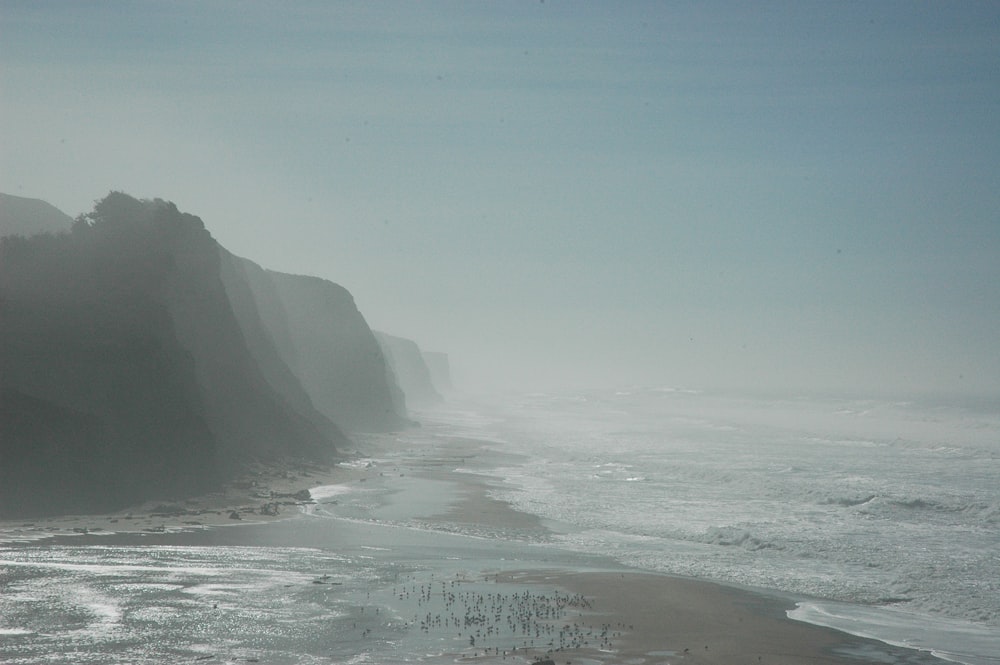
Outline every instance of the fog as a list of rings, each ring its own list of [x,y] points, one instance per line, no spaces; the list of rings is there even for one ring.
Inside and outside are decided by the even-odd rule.
[[[352,4],[198,3],[85,4],[0,2],[0,192],[46,200],[74,217],[112,190],[169,201],[197,217],[224,247],[271,270],[322,277],[347,287],[372,328],[415,340],[426,350],[448,352],[458,388],[477,389],[641,384],[739,390],[895,395],[1000,396],[1000,115],[1000,9],[992,3],[633,3],[625,6],[549,1],[515,3]]]

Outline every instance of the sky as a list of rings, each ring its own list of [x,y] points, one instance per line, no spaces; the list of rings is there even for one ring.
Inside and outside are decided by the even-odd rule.
[[[275,270],[324,277],[348,288],[371,326],[449,354],[458,386],[530,389],[640,385],[795,394],[1000,396],[1000,4],[993,2],[356,2],[0,2],[0,192],[46,200],[74,217],[112,190],[169,201],[202,218],[214,237],[230,250]]]

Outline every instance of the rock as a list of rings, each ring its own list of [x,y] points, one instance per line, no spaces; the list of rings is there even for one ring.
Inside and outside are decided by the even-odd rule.
[[[229,515],[229,519],[237,520],[241,520],[242,519],[239,513],[239,512],[235,511],[231,511]]]

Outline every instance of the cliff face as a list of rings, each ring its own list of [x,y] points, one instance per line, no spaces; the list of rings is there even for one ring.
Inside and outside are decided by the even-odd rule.
[[[24,510],[64,491],[67,509],[86,512],[172,491],[193,491],[207,486],[221,475],[221,465],[204,404],[200,402],[193,355],[179,343],[163,292],[171,271],[175,232],[146,215],[143,224],[122,224],[119,215],[127,201],[109,198],[95,209],[93,225],[77,224],[71,234],[5,238],[0,244],[0,381],[4,393],[2,467],[5,482],[0,485],[0,508],[6,511],[19,504]],[[73,497],[89,497],[92,503],[68,501]],[[101,485],[101,496],[93,496],[92,485]]]
[[[416,343],[411,340],[386,334],[381,332],[376,332],[376,338],[383,350],[393,373],[405,397],[407,404],[413,406],[427,406],[441,402],[442,397],[435,388],[428,368],[421,351]]]
[[[288,347],[291,339],[286,314],[265,270],[253,262],[235,256],[220,246],[221,278],[248,350],[265,380],[285,401],[287,405],[319,431],[334,440],[343,440],[343,435],[339,427],[316,408],[311,398],[279,349]]]
[[[259,302],[267,303],[261,308],[265,327],[273,330],[278,352],[301,382],[316,408],[323,414],[349,431],[384,431],[398,428],[406,424],[405,413],[393,399],[393,386],[387,379],[386,362],[382,351],[365,319],[358,310],[350,293],[341,286],[319,278],[265,271],[251,282]]]
[[[296,410],[314,420],[331,421],[350,431],[386,431],[405,425],[405,408],[400,408],[391,398],[395,385],[386,379],[385,361],[371,331],[349,293],[340,286],[318,278],[285,274],[263,269],[254,262],[233,255],[223,250],[223,279],[251,351],[271,385],[284,395]]]
[[[169,273],[163,293],[171,314],[174,331],[180,343],[194,357],[196,377],[202,391],[208,418],[221,450],[229,460],[249,456],[268,458],[291,454],[318,457],[332,451],[328,437],[331,432],[294,409],[282,393],[271,386],[251,352],[222,281],[220,250],[196,217],[181,214],[181,219],[200,228],[197,232],[187,233],[174,254],[174,269]]]
[[[432,384],[441,394],[453,390],[453,385],[451,375],[450,363],[448,355],[442,352],[436,352],[424,351],[422,355],[426,365],[429,371]]]
[[[111,510],[142,495],[138,483],[153,475],[134,468],[126,470],[121,455],[125,446],[111,444],[111,434],[99,417],[57,405],[52,402],[31,397],[11,388],[0,388],[0,432],[4,433],[0,451],[0,517],[20,517],[67,512],[81,512]],[[198,482],[192,478],[189,489],[198,490]]]
[[[27,236],[42,233],[55,233],[69,230],[73,220],[67,215],[50,204],[44,201],[0,193],[0,236],[17,235]]]
[[[223,284],[220,250],[197,217],[180,213],[171,203],[138,200],[113,192],[85,219],[75,222],[70,233],[4,238],[0,243],[0,493],[0,516],[107,510],[137,501],[194,492],[213,486],[251,459],[287,455],[329,458],[343,438],[331,425],[294,408],[295,401],[273,387],[251,352],[243,329]]]

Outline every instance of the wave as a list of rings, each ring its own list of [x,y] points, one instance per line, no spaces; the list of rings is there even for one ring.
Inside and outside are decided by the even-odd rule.
[[[739,547],[753,551],[766,550],[784,550],[785,547],[777,543],[756,536],[747,530],[735,527],[711,527],[693,540],[706,544],[733,547]]]
[[[964,502],[960,501],[952,502],[920,497],[913,498],[901,498],[889,499],[884,502],[894,508],[917,513],[960,514],[978,521],[990,524],[1000,523],[1000,503],[982,502],[978,501]]]
[[[806,490],[805,496],[810,498],[816,505],[857,509],[859,514],[890,519],[904,519],[908,521],[925,517],[959,517],[966,522],[986,524],[1000,524],[1000,502],[978,500],[969,497],[953,496],[942,497],[894,495],[890,493],[865,491],[841,494],[828,494]]]
[[[853,507],[867,504],[877,498],[876,493],[859,496],[828,497],[818,502],[822,505],[836,505],[846,507]]]
[[[938,514],[963,515],[974,520],[992,524],[1000,523],[1000,503],[973,500],[965,501],[958,499],[953,500],[925,497],[894,497],[872,492],[860,492],[862,493],[826,496],[814,499],[818,505],[852,508],[860,508],[862,513],[874,515],[887,512],[938,513]]]
[[[878,639],[887,643],[928,652],[944,660],[972,665],[999,665],[1000,658],[996,656],[1000,647],[1000,635],[992,627],[963,620],[923,614],[893,607],[868,607],[831,601],[798,602],[796,608],[787,612],[788,617],[796,620],[830,627],[865,637],[878,636]]]

